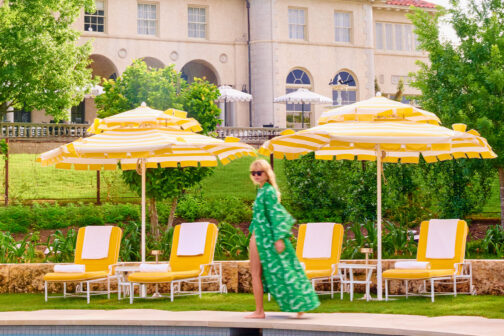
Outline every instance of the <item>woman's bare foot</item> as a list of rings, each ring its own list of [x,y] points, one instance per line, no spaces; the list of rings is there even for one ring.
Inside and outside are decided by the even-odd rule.
[[[300,319],[303,318],[304,312],[297,312],[295,319],[296,317],[296,319]]]
[[[257,312],[257,311],[253,313],[245,316],[246,319],[264,319],[265,317],[265,313],[263,312]]]

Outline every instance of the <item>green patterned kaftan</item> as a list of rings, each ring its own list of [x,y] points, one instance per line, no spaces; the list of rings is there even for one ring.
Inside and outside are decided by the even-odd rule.
[[[302,312],[312,310],[319,306],[320,302],[297,257],[294,249],[289,239],[291,235],[291,228],[295,221],[292,217],[278,201],[276,190],[268,182],[259,190],[253,206],[253,218],[250,228],[250,232],[254,233],[262,267],[262,280],[265,292],[270,292],[279,305],[282,311],[291,312]],[[276,251],[274,244],[279,238],[285,242],[285,249],[281,254]]]

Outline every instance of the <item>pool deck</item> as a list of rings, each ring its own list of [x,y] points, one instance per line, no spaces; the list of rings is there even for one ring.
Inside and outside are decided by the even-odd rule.
[[[273,312],[267,314],[267,318],[263,320],[250,320],[243,317],[248,313],[238,312],[197,311],[177,312],[147,309],[125,309],[123,310],[52,310],[5,312],[0,312],[0,326],[55,325],[98,325],[107,326],[111,325],[174,326],[240,328],[288,329],[293,330],[344,332],[355,332],[384,335],[504,335],[504,319],[489,319],[481,317],[467,316],[454,316],[430,317],[411,315],[335,313],[306,314],[306,319],[292,319],[293,314]]]

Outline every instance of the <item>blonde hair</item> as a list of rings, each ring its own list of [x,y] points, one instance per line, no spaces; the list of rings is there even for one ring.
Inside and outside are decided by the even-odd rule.
[[[276,177],[274,172],[271,166],[267,161],[263,159],[258,159],[260,160],[255,160],[250,166],[250,171],[264,171],[267,177],[267,182],[269,183],[273,186],[276,191],[279,202],[280,200],[281,194],[279,190],[278,186],[276,182]],[[252,177],[253,176],[249,176],[254,184],[257,184]]]

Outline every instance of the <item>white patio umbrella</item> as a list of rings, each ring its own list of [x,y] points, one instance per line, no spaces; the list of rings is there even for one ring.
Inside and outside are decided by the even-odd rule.
[[[223,114],[225,117],[225,103],[230,102],[248,102],[252,100],[252,95],[232,88],[232,87],[225,85],[218,87],[218,89],[220,93],[220,97],[216,101],[224,103]]]
[[[304,103],[313,104],[332,104],[332,99],[328,97],[315,93],[305,88],[300,88],[295,91],[278,97],[274,99],[274,103],[293,103],[302,104],[302,115],[301,113],[302,128],[304,128]]]
[[[85,94],[85,98],[90,98],[98,96],[104,93],[104,88],[100,85],[95,85],[91,87],[90,88],[90,92]],[[80,91],[84,91],[88,88],[83,89],[79,87],[78,90]]]

